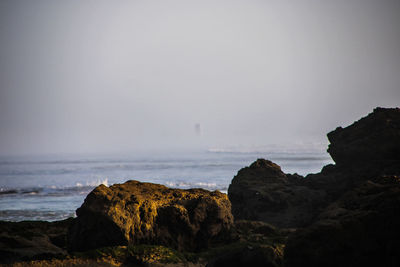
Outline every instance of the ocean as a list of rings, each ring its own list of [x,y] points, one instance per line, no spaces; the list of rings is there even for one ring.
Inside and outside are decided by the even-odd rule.
[[[0,220],[14,221],[31,220],[42,220],[53,221],[75,216],[75,210],[80,207],[88,193],[100,184],[111,185],[115,183],[122,183],[128,180],[135,180],[162,184],[175,188],[203,188],[209,190],[219,190],[226,193],[231,180],[241,168],[249,165],[259,158],[269,159],[281,166],[283,171],[287,173],[297,173],[302,175],[319,172],[323,166],[332,162],[330,157],[323,148],[314,149],[298,149],[294,150],[276,149],[269,151],[247,151],[212,149],[206,151],[162,153],[144,153],[128,155],[65,155],[27,156],[0,157]]]

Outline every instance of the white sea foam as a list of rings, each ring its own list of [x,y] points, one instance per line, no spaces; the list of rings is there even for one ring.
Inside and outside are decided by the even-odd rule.
[[[102,184],[107,186],[116,183],[123,183],[128,180],[135,180],[163,184],[169,187],[186,189],[191,188],[203,188],[209,190],[219,190],[226,193],[228,187],[232,179],[239,169],[249,165],[255,160],[260,157],[272,160],[281,166],[284,171],[290,173],[296,172],[302,175],[312,172],[319,172],[322,166],[331,163],[325,151],[310,154],[300,149],[293,153],[288,154],[286,149],[281,148],[275,153],[252,153],[252,151],[261,151],[262,147],[252,147],[248,150],[244,147],[237,148],[215,148],[205,152],[182,154],[115,157],[77,159],[72,162],[69,158],[55,162],[49,162],[39,158],[34,161],[19,161],[0,164],[0,220],[25,220],[36,219],[57,220],[65,218],[64,213],[72,214],[83,202],[86,195],[95,187]],[[211,152],[230,152],[232,153],[210,153]],[[8,210],[16,210],[16,213]]]
[[[223,185],[219,185],[216,183],[198,182],[191,183],[189,182],[176,182],[168,181],[164,183],[167,186],[173,188],[198,188],[211,189],[213,190],[218,189],[222,189],[226,187]]]
[[[89,181],[91,182],[87,181],[86,184],[86,185],[81,184],[83,183],[77,182],[75,186],[78,187],[94,187],[98,186],[102,184],[108,187],[108,178],[106,178],[102,180],[98,179],[94,181]]]

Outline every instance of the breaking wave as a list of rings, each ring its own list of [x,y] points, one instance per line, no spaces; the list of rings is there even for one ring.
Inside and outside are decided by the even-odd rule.
[[[57,196],[74,195],[78,195],[87,194],[97,186],[101,184],[108,186],[108,180],[107,178],[103,180],[99,180],[83,183],[85,184],[77,182],[75,186],[53,186],[55,185],[43,187],[19,188],[0,188],[0,197],[10,196],[14,195],[19,196],[25,195],[26,196]]]

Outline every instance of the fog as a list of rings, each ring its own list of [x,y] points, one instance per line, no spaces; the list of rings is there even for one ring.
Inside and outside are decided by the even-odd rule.
[[[61,1],[1,0],[0,5],[0,154],[52,153],[133,152],[140,150],[168,149],[201,149],[236,146],[251,147],[270,145],[313,144],[326,143],[326,133],[340,126],[345,126],[370,112],[375,106],[392,107],[400,105],[400,1],[393,0],[283,1],[234,1],[207,0],[199,1]]]

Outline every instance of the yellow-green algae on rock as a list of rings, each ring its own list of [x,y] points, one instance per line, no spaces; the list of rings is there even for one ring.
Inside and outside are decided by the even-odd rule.
[[[86,198],[83,204],[77,211],[77,218],[69,229],[68,238],[69,249],[73,251],[82,251],[99,247],[132,244],[156,244],[163,245],[180,250],[188,250],[193,251],[208,247],[212,243],[229,239],[229,231],[233,223],[233,218],[231,212],[231,205],[226,195],[218,191],[211,192],[203,189],[174,189],[161,185],[149,183],[143,183],[136,181],[127,181],[126,183],[118,184],[108,187],[101,185],[95,188]]]

